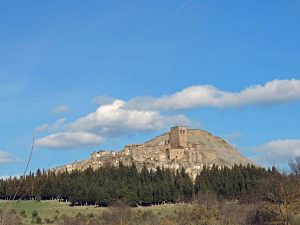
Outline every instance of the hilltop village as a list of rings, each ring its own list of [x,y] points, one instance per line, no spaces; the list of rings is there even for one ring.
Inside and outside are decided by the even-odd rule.
[[[187,127],[181,126],[175,126],[168,132],[154,138],[142,144],[133,144],[125,146],[123,150],[118,152],[108,151],[102,150],[93,152],[90,158],[70,164],[54,168],[53,170],[57,172],[78,170],[82,171],[90,167],[94,169],[107,165],[118,166],[121,161],[125,165],[130,165],[135,164],[140,171],[144,165],[149,169],[154,169],[158,166],[166,168],[177,169],[184,167],[188,173],[194,177],[200,172],[204,165],[209,166],[214,164],[220,166],[226,166],[230,167],[235,164],[240,164],[245,165],[252,162],[243,156],[233,147],[222,139],[211,134],[209,132],[197,129],[187,129]]]

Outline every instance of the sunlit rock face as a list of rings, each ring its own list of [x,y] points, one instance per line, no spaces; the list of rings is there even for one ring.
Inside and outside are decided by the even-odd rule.
[[[170,131],[154,138],[142,144],[132,144],[125,146],[123,150],[119,152],[115,152],[102,150],[93,152],[90,158],[85,160],[73,163],[72,164],[54,168],[53,171],[59,172],[63,171],[84,170],[90,167],[95,169],[105,165],[118,166],[121,162],[125,165],[130,165],[135,164],[140,171],[144,165],[149,169],[155,170],[158,166],[166,168],[175,169],[185,168],[188,173],[194,177],[201,172],[204,165],[211,166],[214,164],[218,166],[226,166],[230,167],[236,164],[240,164],[245,165],[254,163],[244,157],[232,146],[219,137],[214,136],[210,133],[206,131],[195,129],[187,129],[187,127],[181,126],[175,126],[177,127],[172,127]]]

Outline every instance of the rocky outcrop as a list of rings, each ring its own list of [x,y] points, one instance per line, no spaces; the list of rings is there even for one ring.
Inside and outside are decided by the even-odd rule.
[[[93,152],[90,158],[82,161],[59,167],[53,169],[54,171],[59,172],[63,171],[84,170],[90,167],[95,169],[107,165],[118,166],[121,162],[125,165],[132,165],[134,162],[139,170],[145,165],[149,169],[155,170],[158,166],[166,168],[177,169],[184,167],[188,173],[195,177],[202,169],[204,165],[209,166],[215,165],[232,167],[235,164],[254,164],[252,162],[243,156],[232,146],[222,139],[213,135],[206,131],[195,129],[187,129],[186,127],[176,126],[169,131],[142,144],[134,145],[127,145],[121,152],[104,151],[104,150]]]

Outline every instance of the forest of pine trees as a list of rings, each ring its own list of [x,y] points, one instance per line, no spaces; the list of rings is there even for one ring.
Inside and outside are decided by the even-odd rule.
[[[275,169],[269,170],[251,165],[244,166],[240,165],[236,165],[231,168],[224,167],[220,169],[216,165],[210,168],[204,167],[202,172],[193,181],[184,169],[175,171],[158,167],[155,171],[149,170],[145,167],[139,172],[134,164],[129,167],[121,165],[118,167],[104,167],[94,170],[90,168],[82,172],[79,171],[67,172],[56,174],[53,172],[39,170],[35,173],[31,173],[23,177],[4,180],[0,180],[0,199],[19,199],[30,200],[28,199],[43,200],[57,199],[61,201],[68,201],[73,205],[91,205],[108,206],[117,201],[121,201],[126,204],[131,206],[183,202],[191,202],[202,194],[212,194],[219,198],[231,200],[236,200],[255,201],[256,197],[261,190],[262,185],[266,178],[274,176],[277,173]]]

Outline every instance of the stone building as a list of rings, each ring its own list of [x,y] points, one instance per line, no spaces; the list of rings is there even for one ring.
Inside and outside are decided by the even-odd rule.
[[[187,129],[187,127],[181,126],[175,126],[169,131],[142,144],[136,144],[126,145],[122,151],[117,152],[101,150],[93,152],[90,158],[88,159],[52,169],[57,172],[62,171],[84,170],[90,167],[95,169],[107,165],[118,166],[121,161],[125,165],[132,165],[133,162],[140,170],[144,165],[149,169],[155,170],[158,166],[177,170],[184,167],[188,173],[195,177],[202,169],[204,165],[211,166],[214,164],[220,166],[228,166],[230,167],[235,164],[252,164],[254,163],[244,157],[232,146],[219,137],[214,136],[207,131],[196,129]]]

